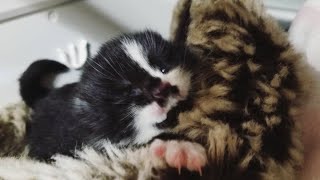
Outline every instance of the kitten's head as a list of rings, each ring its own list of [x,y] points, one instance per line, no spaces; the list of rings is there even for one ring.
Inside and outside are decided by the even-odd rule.
[[[147,118],[151,121],[156,122],[160,122],[166,119],[167,112],[177,105],[178,102],[187,98],[191,86],[192,68],[194,68],[195,60],[185,46],[176,45],[163,39],[159,34],[151,31],[125,35],[110,41],[103,45],[96,57],[88,61],[84,69],[82,80],[87,97],[90,97],[86,101],[94,104],[98,103],[100,106],[104,104],[112,104],[121,106],[132,113],[135,119]]]

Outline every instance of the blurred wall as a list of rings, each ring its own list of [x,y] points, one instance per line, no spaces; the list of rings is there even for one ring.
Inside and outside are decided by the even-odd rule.
[[[17,79],[30,63],[36,59],[45,58],[56,59],[56,48],[66,48],[69,43],[78,41],[81,39],[87,39],[92,45],[94,52],[98,48],[101,43],[113,37],[122,32],[134,31],[149,28],[160,32],[164,37],[168,37],[169,33],[169,29],[173,8],[178,0],[1,0],[0,5],[0,103],[0,107],[11,102],[16,102],[19,100],[18,85]],[[264,0],[268,6],[273,8],[268,11],[283,20],[288,21],[294,18],[296,10],[303,0]]]
[[[31,62],[37,59],[45,58],[56,59],[56,48],[66,48],[69,43],[78,41],[81,39],[87,39],[92,45],[93,51],[96,51],[100,44],[122,32],[141,30],[145,28],[150,28],[158,31],[166,37],[168,37],[171,14],[173,8],[175,4],[176,0],[136,0],[132,1],[124,0],[75,0],[71,2],[63,4],[66,0],[3,0],[0,4],[0,107],[8,103],[12,103],[16,102],[20,99],[18,91],[18,78]]]

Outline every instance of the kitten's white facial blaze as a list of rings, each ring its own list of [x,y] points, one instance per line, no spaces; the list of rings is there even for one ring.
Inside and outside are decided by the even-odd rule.
[[[129,57],[133,60],[141,67],[152,76],[154,77],[158,77],[162,75],[162,73],[158,70],[151,67],[147,60],[147,57],[145,57],[145,54],[142,46],[135,41],[133,40],[131,41],[123,42],[123,44],[124,50]]]
[[[143,48],[139,43],[134,40],[123,41],[123,46],[124,50],[128,56],[147,72],[151,75],[151,76],[160,78],[163,82],[168,82],[173,86],[177,86],[180,92],[180,99],[185,99],[188,94],[188,92],[190,88],[191,74],[180,67],[179,66],[169,71],[168,73],[164,74],[158,69],[154,68],[149,64],[145,53],[144,52]]]

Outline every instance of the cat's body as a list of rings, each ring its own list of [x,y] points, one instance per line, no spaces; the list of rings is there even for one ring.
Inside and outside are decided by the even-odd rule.
[[[146,31],[146,32],[124,35],[108,42],[102,46],[97,55],[85,64],[80,81],[72,84],[68,84],[60,88],[50,89],[44,85],[43,80],[49,73],[56,74],[68,70],[65,66],[56,62],[48,60],[37,61],[29,67],[20,79],[21,91],[22,96],[26,103],[33,108],[28,134],[28,140],[31,156],[42,159],[48,159],[53,155],[57,153],[72,155],[75,149],[80,148],[85,145],[99,146],[99,142],[107,140],[120,146],[137,145],[146,144],[153,138],[164,132],[168,126],[174,124],[178,113],[187,106],[181,104],[189,102],[188,96],[192,77],[192,70],[195,66],[195,61],[185,47],[172,44],[154,32]]]

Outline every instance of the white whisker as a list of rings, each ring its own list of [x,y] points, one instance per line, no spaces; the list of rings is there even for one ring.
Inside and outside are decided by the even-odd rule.
[[[108,75],[112,78],[108,78],[111,80],[116,80],[116,76],[115,78],[113,74],[112,74],[106,69],[98,63],[93,60],[89,60],[89,61],[93,62],[97,65],[103,70],[105,71],[103,71],[104,73],[103,74]],[[108,74],[105,74],[106,73]]]
[[[88,66],[89,65],[98,72],[102,75],[104,76],[102,77],[109,78],[108,76],[100,71],[95,67],[91,64],[90,60],[86,61],[88,62]]]
[[[104,59],[110,66],[119,76],[120,77],[123,79],[127,79],[123,77],[116,69],[109,61],[106,57],[105,57],[99,52],[98,52],[101,57],[104,58]]]

